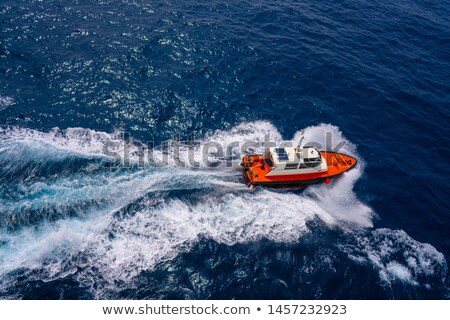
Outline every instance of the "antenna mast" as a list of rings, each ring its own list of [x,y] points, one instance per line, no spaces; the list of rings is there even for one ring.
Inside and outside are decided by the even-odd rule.
[[[301,150],[302,150],[302,144],[304,139],[304,135],[305,131],[303,129],[301,132],[301,137],[298,143],[297,148]]]

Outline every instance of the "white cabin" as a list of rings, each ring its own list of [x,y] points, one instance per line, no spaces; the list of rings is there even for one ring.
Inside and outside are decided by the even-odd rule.
[[[317,149],[313,147],[295,148],[294,147],[276,148],[273,147],[269,149],[269,156],[272,163],[272,170],[266,175],[269,176],[278,175],[314,173],[328,171],[327,161],[325,160]]]

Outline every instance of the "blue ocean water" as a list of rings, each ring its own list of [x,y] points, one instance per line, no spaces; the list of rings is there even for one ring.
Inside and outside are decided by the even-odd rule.
[[[58,0],[40,1],[2,0],[0,10],[0,297],[6,299],[267,299],[449,299],[450,216],[449,197],[450,4],[433,0],[263,1],[145,1],[125,0],[71,1]],[[223,143],[260,139],[269,132],[276,141],[297,140],[304,128],[306,141],[324,141],[326,132],[331,132],[335,141],[345,141],[344,151],[357,157],[361,165],[330,185],[310,186],[304,192],[263,189],[248,193],[237,170],[214,170],[210,168],[104,168],[103,143],[120,140],[121,132],[127,132],[138,141],[154,141],[157,147],[176,136]]]

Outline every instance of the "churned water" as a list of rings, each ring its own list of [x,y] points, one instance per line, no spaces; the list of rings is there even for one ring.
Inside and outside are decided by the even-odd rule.
[[[450,216],[449,209],[450,4],[432,0],[370,1],[171,1],[101,0],[95,1],[3,1],[0,7],[0,297],[6,299],[267,299],[369,299],[449,298]],[[179,140],[194,140],[200,145],[213,141],[223,146],[262,141],[269,133],[272,141],[299,140],[303,129],[306,141],[327,145],[327,134],[332,136],[334,146],[358,159],[358,166],[330,184],[313,186],[303,191],[260,189],[248,193],[237,169],[200,165],[139,166],[139,154],[131,153],[129,166],[106,166],[105,144],[114,145],[119,155],[125,151],[124,131],[135,141],[153,141],[157,155],[174,156],[162,146],[168,140],[182,145],[178,157],[188,159],[188,151]],[[229,159],[233,164],[244,154],[236,147]]]

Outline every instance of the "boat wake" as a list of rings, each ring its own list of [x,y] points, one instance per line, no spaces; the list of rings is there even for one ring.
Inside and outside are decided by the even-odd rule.
[[[190,250],[203,238],[229,245],[250,243],[264,239],[280,243],[294,243],[311,232],[310,221],[319,221],[331,230],[339,229],[348,240],[336,244],[335,249],[344,253],[351,261],[378,270],[380,282],[388,286],[393,282],[400,281],[415,286],[431,286],[430,278],[444,279],[448,270],[444,256],[431,246],[417,242],[402,231],[386,229],[372,229],[374,211],[360,200],[352,188],[363,173],[364,162],[356,152],[356,146],[346,139],[336,126],[322,124],[305,129],[305,141],[326,145],[326,132],[331,132],[335,141],[344,141],[341,151],[358,158],[358,166],[329,185],[311,186],[303,192],[262,189],[250,194],[241,181],[238,170],[231,168],[213,168],[206,166],[180,168],[171,164],[165,167],[139,167],[137,155],[132,153],[130,168],[104,166],[103,144],[114,141],[118,152],[124,149],[119,133],[109,134],[82,128],[56,129],[46,133],[17,127],[2,128],[0,133],[0,287],[7,297],[21,297],[21,293],[11,289],[22,281],[51,281],[72,277],[95,297],[103,297],[119,284],[129,283],[142,272],[152,270],[160,264]],[[282,142],[282,136],[271,123],[262,121],[251,124],[242,124],[228,130],[215,132],[203,138],[200,143],[215,141],[225,146],[237,140],[241,145],[250,140],[259,148],[265,135],[270,134],[273,141]],[[239,161],[243,151],[237,148],[233,150],[232,161]],[[186,148],[181,148],[180,158],[188,157]],[[298,141],[300,133],[296,133],[292,141]],[[156,151],[162,155],[165,151],[157,147]]]

